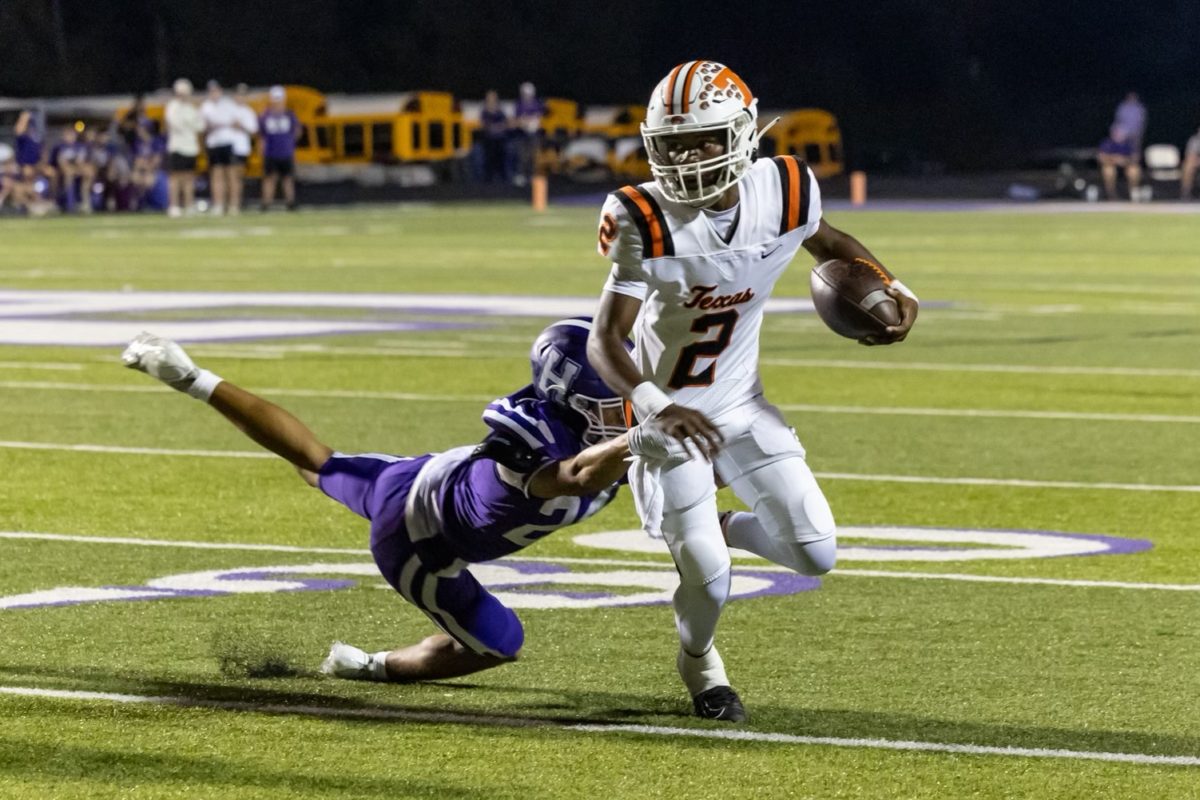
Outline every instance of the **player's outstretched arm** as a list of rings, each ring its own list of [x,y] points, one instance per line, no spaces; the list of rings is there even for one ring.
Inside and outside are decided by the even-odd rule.
[[[822,219],[818,231],[803,242],[804,248],[820,262],[839,259],[852,262],[856,259],[864,259],[872,263],[893,282],[886,291],[897,303],[901,316],[900,324],[886,328],[886,335],[868,337],[859,341],[865,345],[888,344],[903,341],[916,321],[919,308],[919,303],[915,295],[906,287],[871,254],[869,250],[851,235],[835,228]]]
[[[306,472],[316,473],[332,454],[332,449],[320,442],[306,426],[290,413],[268,401],[220,378],[207,370],[200,369],[177,343],[144,332],[133,340],[122,353],[122,361],[128,367],[145,373],[182,392],[206,402],[228,419],[252,440]]]

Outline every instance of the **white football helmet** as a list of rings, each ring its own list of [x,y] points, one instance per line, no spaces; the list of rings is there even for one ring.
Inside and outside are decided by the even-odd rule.
[[[757,128],[757,101],[743,80],[727,67],[717,62],[697,60],[677,65],[653,90],[641,130],[653,177],[667,198],[699,209],[711,205],[744,174],[753,160],[760,134]],[[690,161],[678,154],[678,147],[672,147],[672,137],[711,132],[724,139],[724,151],[720,156]]]

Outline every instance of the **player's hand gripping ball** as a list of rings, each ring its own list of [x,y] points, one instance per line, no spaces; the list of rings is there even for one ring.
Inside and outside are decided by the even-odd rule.
[[[856,259],[851,262],[840,260],[830,260],[814,267],[810,277],[811,293],[816,311],[828,327],[839,335],[860,341],[865,338],[886,336],[886,329],[901,324],[901,313],[897,302],[888,292],[890,282],[885,273],[874,264],[864,259]]]

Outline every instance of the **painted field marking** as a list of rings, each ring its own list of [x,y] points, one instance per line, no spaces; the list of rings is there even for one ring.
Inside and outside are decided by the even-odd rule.
[[[815,472],[815,476],[822,479],[941,485],[962,485],[1022,488],[1045,488],[1114,491],[1166,492],[1171,493],[1200,493],[1200,485],[1154,484],[1096,482],[1049,481],[1018,479],[997,479],[991,478],[883,475],[831,472]],[[142,455],[173,457],[216,457],[262,459],[276,459],[276,455],[263,451],[180,449],[119,446],[79,443],[60,443],[13,441],[0,441],[0,449],[7,449]]]
[[[79,371],[84,368],[84,364],[80,363],[60,362],[38,362],[16,361],[0,361],[0,369],[29,370],[58,371]]]
[[[686,737],[741,742],[959,754],[1030,758],[1048,758],[1172,766],[1200,767],[1200,756],[1093,751],[864,738],[827,737],[758,731],[596,723],[567,723],[530,717],[500,717],[459,712],[418,711],[405,709],[291,705],[196,698],[184,696],[160,696],[0,685],[0,694],[54,700],[171,706],[182,708],[213,709],[263,714],[325,718],[499,727],[542,728],[581,734],[629,734],[651,737],[671,738]]]
[[[87,444],[64,444],[37,442],[9,441],[0,441],[0,449],[8,449],[115,454],[193,457],[212,457],[254,459],[274,459],[278,457],[273,454],[263,451],[207,450],[199,449],[173,449]]]
[[[255,543],[240,543],[153,539],[134,537],[112,537],[13,531],[0,531],[0,539],[68,542],[187,549],[306,554],[368,556],[370,550],[357,548],[327,548]],[[905,579],[1040,585],[1085,588],[1111,588],[1158,591],[1200,592],[1200,584],[1169,584],[981,575],[957,573],[934,573],[902,571],[851,569],[838,567],[830,576]],[[590,566],[636,567],[675,570],[673,562],[665,560],[588,557],[538,557],[506,556],[504,560],[523,562],[544,562]],[[793,572],[788,568],[771,564],[755,564],[753,570],[763,572]]]
[[[840,406],[785,403],[781,403],[776,406],[782,410],[816,413],[863,415],[953,417],[1013,419],[1027,419],[1156,423],[1200,424],[1200,416],[1098,412],[1090,412],[957,408]]]
[[[1097,367],[996,364],[959,364],[923,362],[861,361],[764,357],[759,360],[763,365],[801,367],[847,369],[915,371],[1038,374],[1146,377],[1177,377],[1200,378],[1200,370],[1175,368]]]
[[[1020,488],[1048,488],[1117,491],[1166,492],[1200,493],[1200,485],[1164,485],[1129,483],[1057,481],[963,477],[956,478],[929,476],[877,475],[833,472],[815,472],[815,476],[822,479],[942,485],[994,486]]]
[[[1200,424],[1200,415],[1139,414],[1118,412],[1085,412],[1046,410],[908,407],[883,406],[879,407],[786,403],[778,403],[780,410],[814,413],[857,415],[953,417],[1013,419],[1034,419],[1093,422],[1100,421],[1181,424]],[[261,395],[346,399],[446,402],[489,402],[495,398],[488,395],[443,395],[419,393],[360,390],[283,388],[262,388],[254,390]],[[164,393],[168,388],[157,384],[132,385],[128,384],[91,384],[45,381],[0,381],[0,389],[132,393]],[[415,355],[443,355],[421,351]]]
[[[420,393],[356,390],[285,388],[255,388],[257,394],[296,397],[346,399],[386,400],[427,402],[459,402],[486,403],[495,399],[495,395],[445,395]],[[62,391],[150,394],[165,394],[174,390],[157,383],[143,382],[136,384],[88,384],[46,381],[0,381],[0,389]]]

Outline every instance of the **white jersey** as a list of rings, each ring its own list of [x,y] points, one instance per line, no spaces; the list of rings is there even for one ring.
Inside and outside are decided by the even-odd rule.
[[[236,125],[232,133],[232,145],[234,154],[244,159],[250,156],[252,149],[252,136],[258,133],[258,118],[256,112],[249,106],[238,102],[237,107]]]
[[[200,112],[206,125],[207,131],[205,139],[206,146],[210,148],[226,146],[232,147],[236,137],[235,127],[239,113],[237,104],[232,98],[223,95],[215,100],[205,100],[200,107]]]
[[[205,130],[205,124],[198,109],[188,101],[174,98],[166,105],[165,118],[168,135],[167,149],[169,153],[176,153],[186,157],[195,157],[199,151],[199,134]]]
[[[758,371],[759,338],[766,300],[805,239],[817,232],[822,214],[818,183],[803,161],[791,155],[756,161],[738,183],[739,198],[737,217],[727,238],[720,236],[705,211],[666,199],[654,182],[624,187],[609,196],[602,210],[598,250],[614,262],[605,290],[635,297],[645,302],[633,329],[635,346],[632,356],[644,376],[681,404],[695,408],[712,417],[743,404],[762,392]]]

